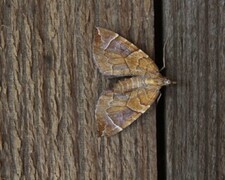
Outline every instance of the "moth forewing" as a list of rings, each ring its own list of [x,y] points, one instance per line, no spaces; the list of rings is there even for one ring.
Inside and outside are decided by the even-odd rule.
[[[160,74],[158,68],[154,62],[148,55],[124,38],[109,30],[103,28],[97,27],[93,44],[93,55],[95,64],[103,75],[114,77],[124,77],[131,76],[130,78],[126,78],[117,82],[111,90],[104,91],[99,98],[96,106],[95,117],[98,124],[98,131],[100,136],[110,136],[115,135],[133,122],[143,113],[147,110],[158,97],[161,86],[170,84],[171,82]]]

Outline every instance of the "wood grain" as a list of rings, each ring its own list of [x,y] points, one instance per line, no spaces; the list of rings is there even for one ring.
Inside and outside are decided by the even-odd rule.
[[[64,1],[36,0],[28,1],[9,0],[0,2],[0,129],[0,173],[1,179],[125,179],[157,179],[156,144],[155,109],[155,105],[135,123],[121,134],[110,139],[97,137],[97,127],[94,117],[95,104],[100,94],[108,85],[108,81],[99,74],[93,63],[91,47],[93,39],[94,27],[99,26],[107,28],[119,33],[145,51],[154,59],[154,36],[153,19],[154,13],[152,0],[122,1],[96,1],[86,0]]]
[[[164,40],[168,40],[166,58],[167,76],[177,81],[177,89],[168,89],[165,100],[166,118],[167,180],[182,179],[201,179],[220,180],[225,179],[225,159],[224,155],[225,149],[225,143],[224,139],[225,135],[225,97],[224,93],[225,85],[225,77],[224,75],[225,67],[225,5],[223,0],[215,1],[181,1],[163,0]]]

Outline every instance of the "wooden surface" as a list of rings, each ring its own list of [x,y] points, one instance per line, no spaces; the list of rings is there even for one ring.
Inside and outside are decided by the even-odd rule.
[[[164,41],[168,40],[166,55],[166,60],[167,76],[177,81],[177,85],[176,89],[168,87],[165,98],[166,141],[166,171],[168,180],[180,179],[221,180],[225,179],[225,88],[225,4],[224,0],[212,1],[199,1],[187,0],[183,1],[175,0],[163,0],[163,19]]]
[[[0,4],[0,138],[0,179],[129,179],[157,179],[156,140],[155,105],[136,122],[119,134],[111,138],[98,138],[96,123],[94,117],[95,104],[100,94],[108,85],[108,80],[99,73],[93,63],[91,45],[95,26],[101,26],[119,33],[142,49],[154,59],[154,30],[153,21],[154,13],[152,0],[122,1],[118,0],[112,1],[99,0],[99,1],[85,0],[66,1],[34,0],[18,1],[2,0]]]

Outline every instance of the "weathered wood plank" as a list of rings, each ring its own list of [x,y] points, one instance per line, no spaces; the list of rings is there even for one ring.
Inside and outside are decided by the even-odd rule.
[[[0,76],[0,165],[1,163],[0,174],[1,179],[135,179],[157,179],[155,105],[136,122],[120,134],[110,138],[97,138],[96,123],[94,117],[95,105],[99,95],[108,85],[109,81],[98,72],[92,60],[92,45],[94,26],[100,26],[110,29],[119,33],[137,45],[154,58],[154,29],[153,25],[154,13],[152,0],[124,1],[103,1],[80,0],[72,1],[43,1],[24,1],[0,1]]]
[[[225,110],[224,92],[225,84],[224,73],[225,63],[224,59],[225,51],[225,43],[224,39],[225,31],[225,6],[224,1],[163,1],[164,23],[164,40],[169,39],[166,56],[167,58],[167,77],[173,77],[178,82],[177,87],[168,89],[166,95],[166,130],[167,152],[167,179],[212,179],[225,179],[225,173],[224,164],[225,160],[224,156],[225,144],[224,140]]]

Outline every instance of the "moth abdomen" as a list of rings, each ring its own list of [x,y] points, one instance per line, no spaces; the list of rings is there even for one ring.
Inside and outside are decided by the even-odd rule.
[[[115,84],[113,88],[113,92],[118,93],[123,93],[128,92],[141,87],[145,87],[145,85],[144,78],[139,76],[137,77],[133,77],[123,80],[117,81],[119,82]]]

